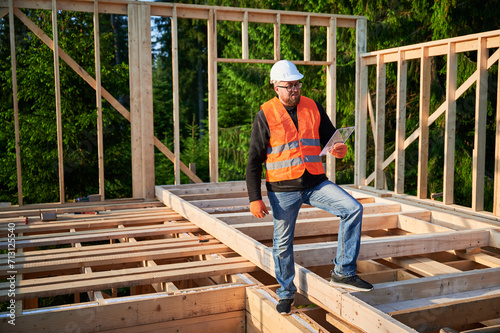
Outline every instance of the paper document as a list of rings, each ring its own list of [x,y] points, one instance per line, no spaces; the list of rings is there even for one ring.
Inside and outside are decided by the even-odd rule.
[[[321,156],[325,155],[331,151],[336,143],[345,143],[346,141],[352,133],[354,131],[355,127],[345,127],[343,128],[337,129],[336,131],[330,139],[319,155],[320,156]]]

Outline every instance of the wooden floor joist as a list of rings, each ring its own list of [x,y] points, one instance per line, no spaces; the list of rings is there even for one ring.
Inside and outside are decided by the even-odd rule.
[[[234,332],[347,332],[438,332],[440,328],[449,327],[459,332],[472,328],[499,326],[500,265],[499,226],[496,221],[457,214],[378,195],[349,187],[345,187],[364,207],[361,250],[358,259],[358,274],[375,285],[375,289],[367,294],[332,287],[328,280],[336,250],[339,219],[311,206],[304,206],[300,212],[295,235],[296,284],[300,290],[290,316],[280,316],[274,309],[277,299],[271,250],[273,229],[272,214],[259,220],[250,215],[244,182],[157,186],[158,202],[136,203],[111,204],[112,209],[106,209],[106,203],[99,203],[99,214],[75,214],[84,206],[65,204],[63,208],[50,207],[58,211],[56,221],[42,222],[28,205],[22,211],[30,216],[30,222],[25,226],[23,214],[6,211],[0,221],[0,247],[7,248],[9,223],[16,224],[16,275],[20,276],[14,289],[17,312],[14,332],[53,330],[62,329],[61,318],[70,318],[67,324],[90,332],[100,330],[127,332],[202,329],[207,332],[224,330]],[[9,278],[9,256],[3,253],[0,257],[0,277]],[[10,302],[10,282],[0,282],[0,302]],[[47,297],[71,298],[58,305],[38,309]],[[8,313],[0,313],[0,330],[10,329]]]
[[[446,305],[426,309],[426,305],[419,306],[419,299],[423,299],[427,290],[438,295],[443,292],[444,282],[453,285],[452,281],[458,277],[483,280],[485,285],[473,287],[474,283],[468,284],[472,290],[448,289],[450,294],[441,297],[461,294],[465,298],[453,305],[457,309],[467,308],[466,303],[488,305],[492,307],[483,317],[471,318],[466,324],[497,318],[496,296],[492,295],[480,303],[477,294],[482,291],[500,288],[500,282],[497,278],[500,255],[481,254],[481,249],[495,246],[498,224],[481,219],[463,218],[451,212],[435,212],[432,207],[410,204],[381,197],[352,188],[347,188],[365,207],[363,219],[363,238],[358,261],[374,263],[369,265],[359,265],[360,273],[369,280],[393,279],[384,283],[375,283],[375,290],[370,293],[350,293],[346,290],[332,288],[328,283],[328,270],[317,268],[333,264],[336,246],[335,235],[338,230],[339,219],[324,212],[304,205],[299,216],[295,235],[296,283],[301,293],[329,312],[329,321],[345,328],[354,327],[361,331],[431,331],[438,326],[453,324],[446,320],[429,323],[423,326],[406,319],[416,315],[423,319],[433,311],[441,311]],[[157,187],[157,197],[167,205],[254,263],[269,274],[273,274],[272,258],[268,246],[273,232],[272,215],[258,220],[248,212],[248,202],[241,190],[242,183],[235,182],[221,186],[217,184],[197,185],[198,193],[187,186],[171,186]],[[379,287],[382,295],[394,295],[396,304],[404,301],[398,291],[417,296],[407,301],[416,305],[401,312],[389,311],[390,305],[370,303],[370,295],[380,300]],[[321,236],[327,234],[333,235],[333,241],[323,242]],[[426,284],[432,282],[442,286],[436,290]],[[233,201],[223,195],[224,191],[233,194]],[[311,271],[323,272],[320,277]],[[465,327],[463,323],[457,323],[457,327]],[[446,253],[454,258],[448,261]],[[443,256],[444,261],[435,260]],[[379,272],[370,273],[371,268]]]

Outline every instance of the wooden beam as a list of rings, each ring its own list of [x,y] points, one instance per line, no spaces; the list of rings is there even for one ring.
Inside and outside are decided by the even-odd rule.
[[[132,184],[134,198],[154,198],[155,179],[154,174],[154,141],[152,81],[151,35],[150,7],[142,4],[129,3],[128,8],[129,32],[130,112],[132,149]]]
[[[447,265],[431,259],[421,256],[413,256],[411,257],[393,257],[386,260],[399,266],[407,269],[422,276],[434,276],[444,274],[455,273],[459,273],[463,271],[451,267]]]
[[[493,212],[494,216],[500,216],[500,74],[497,81],[497,100],[496,107],[497,105],[496,121],[495,144],[495,150],[494,179],[494,189]],[[499,38],[499,47],[500,45],[500,36]]]
[[[336,43],[336,35],[337,27],[335,18],[330,19],[330,25],[327,29],[327,60],[332,64],[327,66],[326,81],[326,112],[334,126],[336,126],[336,56],[337,58],[336,51],[337,46]],[[327,154],[326,159],[326,176],[333,182],[335,182],[336,176],[336,160],[331,154]]]
[[[489,51],[486,44],[486,38],[480,37],[478,43],[477,70],[479,75],[476,85],[475,121],[474,143],[473,156],[472,185],[472,209],[475,211],[482,211],[484,208],[484,186],[486,150],[486,133],[487,111],[488,83],[488,71],[487,64]]]
[[[90,289],[101,290],[143,285],[164,282],[168,282],[201,278],[220,275],[242,273],[255,271],[256,267],[243,258],[238,258],[222,259],[210,261],[199,261],[174,264],[158,266],[133,268],[90,273],[84,275],[80,274],[30,280],[25,284],[20,283],[16,285],[16,299],[26,299],[34,297],[45,297],[82,292],[85,292]],[[1,283],[0,301],[4,301],[8,299],[8,294],[9,290],[5,283]]]
[[[284,316],[278,313],[275,309],[277,303],[276,299],[272,297],[266,289],[251,287],[247,289],[246,297],[247,325],[255,329],[260,332],[281,332],[308,333],[312,332],[309,325],[294,313],[290,316]]]
[[[242,59],[245,60],[249,59],[249,54],[248,35],[248,11],[244,11],[244,17],[242,23]]]
[[[74,234],[63,233],[57,234],[50,237],[46,235],[36,236],[29,236],[19,237],[16,241],[16,248],[33,247],[49,245],[68,244],[75,242],[94,241],[112,239],[117,239],[121,237],[134,237],[154,235],[167,234],[186,232],[196,232],[200,229],[196,226],[185,226],[181,227],[161,226],[152,226],[148,227],[131,227],[124,231],[119,231],[115,229],[105,230],[107,229],[83,231]],[[0,249],[6,249],[8,241],[4,238],[0,238]]]
[[[320,306],[341,316],[351,323],[363,329],[368,329],[381,325],[394,332],[413,331],[412,329],[399,323],[380,311],[368,306],[358,306],[358,302],[348,297],[339,289],[333,288],[329,285],[329,282],[295,263],[296,276],[294,281],[299,290]],[[268,273],[274,274],[274,267],[271,250],[267,247],[245,235],[234,228],[211,216],[205,212],[172,194],[164,188],[157,186],[156,191],[157,197],[168,206],[177,211],[189,220],[201,227],[206,231]],[[344,311],[355,307],[355,315],[345,318],[344,313],[350,313]]]
[[[99,305],[95,303],[85,304],[69,307],[63,307],[55,311],[36,311],[18,316],[15,327],[4,322],[0,322],[0,331],[18,332],[37,331],[39,327],[49,327],[55,331],[63,331],[70,327],[77,327],[84,331],[120,329],[163,322],[173,322],[196,318],[207,321],[207,316],[245,310],[245,286],[233,286],[173,295],[166,294],[146,295],[125,298],[116,302]],[[70,319],[61,321],[62,317]]]
[[[10,12],[9,8],[0,8],[0,18],[2,18],[8,14],[9,14],[9,10]],[[10,0],[8,1],[12,1],[14,0]]]
[[[161,260],[182,258],[191,257],[197,255],[227,252],[231,250],[225,245],[218,244],[208,245],[198,246],[176,248],[137,252],[131,252],[116,254],[98,254],[92,257],[82,256],[68,259],[52,260],[48,262],[40,261],[36,262],[20,263],[16,265],[17,269],[24,274],[29,273],[51,271],[63,270],[82,267],[82,265],[87,267],[104,266],[137,262],[162,259]]]
[[[485,269],[454,273],[408,280],[377,284],[376,288],[369,293],[361,293],[359,292],[352,294],[373,306],[384,304],[414,300],[434,296],[441,296],[498,286],[498,276],[500,273],[500,268]]]
[[[463,325],[476,323],[482,321],[500,317],[500,294],[474,297],[469,299],[426,306],[418,308],[392,312],[390,314],[392,317],[415,328],[420,332],[428,332],[435,331],[442,327],[455,327]]]
[[[489,242],[489,232],[486,230],[467,230],[463,231],[445,232],[433,234],[423,234],[399,236],[391,236],[375,238],[361,241],[361,245],[358,260],[370,260],[391,257],[395,257],[439,252],[449,250],[459,250],[474,247],[479,247],[488,246]],[[296,263],[305,267],[331,264],[336,255],[337,247],[336,243],[329,242],[303,245],[296,245],[294,248],[294,255]]]
[[[52,51],[53,49],[54,67],[55,100],[56,112],[57,138],[58,154],[59,189],[59,198],[61,203],[65,202],[64,168],[64,157],[63,144],[62,123],[61,99],[60,82],[59,57],[58,35],[57,16],[58,10],[56,0],[52,0],[52,22],[53,42]]]
[[[310,21],[310,15],[307,15],[306,22],[306,24],[304,26],[304,61],[310,61],[310,34],[311,30]]]
[[[174,137],[174,184],[181,184],[180,175],[180,121],[179,98],[179,87],[178,64],[178,35],[177,12],[176,6],[174,6],[171,21],[172,50],[172,64],[173,106]]]
[[[23,204],[22,171],[21,166],[20,139],[19,118],[18,98],[17,75],[17,66],[15,44],[15,29],[13,0],[9,0],[9,8],[3,10],[8,10],[9,14],[9,25],[11,60],[12,84],[12,92],[14,117],[15,137],[16,161],[17,182],[18,194],[18,203],[21,207]],[[0,15],[1,18],[4,15]]]
[[[217,98],[217,11],[211,8],[207,25],[208,43],[207,47],[208,49],[208,87],[209,121],[209,158],[210,180],[212,182],[218,182],[219,173],[218,170],[218,121]]]
[[[156,331],[183,332],[181,331],[190,332],[219,333],[224,332],[245,333],[245,313],[244,309],[239,311],[234,311],[191,318],[183,319],[178,319],[149,324],[141,324],[137,326],[121,328],[119,329],[120,333],[152,332]]]
[[[359,95],[358,97],[359,101],[356,108],[356,115],[355,124],[356,128],[355,135],[355,179],[354,183],[358,186],[362,186],[366,185],[367,147],[367,122],[368,120],[367,116],[368,106],[371,101],[369,101],[368,80],[368,68],[363,59],[360,59],[360,72],[358,77],[359,79]]]
[[[96,92],[97,121],[97,132],[98,154],[99,183],[99,193],[101,197],[101,201],[105,201],[105,187],[104,164],[104,156],[103,133],[103,122],[102,107],[101,80],[100,50],[99,10],[98,0],[94,0],[94,11],[93,15],[94,31],[94,44],[95,62],[96,84],[94,88]]]
[[[405,51],[405,58],[408,60],[421,58],[421,50],[423,46],[429,48],[429,56],[443,56],[448,54],[448,49],[449,43],[456,44],[456,52],[468,52],[477,50],[478,44],[478,39],[482,37],[487,39],[487,48],[494,48],[498,47],[500,30],[485,32],[434,41],[410,45],[398,48],[394,48],[370,52],[363,55],[366,59],[368,64],[372,65],[376,64],[376,59],[377,55],[381,54],[385,56],[384,61],[389,62],[396,61],[398,49]]]
[[[375,139],[375,189],[384,189],[384,170],[383,165],[385,149],[384,145],[385,129],[385,112],[386,90],[386,66],[383,60],[383,56],[379,54],[377,62],[377,71],[376,114],[376,132],[374,133]]]
[[[428,48],[422,47],[422,54],[420,62],[420,81],[419,124],[420,134],[418,150],[419,158],[418,157],[417,188],[417,196],[419,199],[423,199],[427,198],[428,166],[429,138],[429,125],[428,120],[430,111],[431,73],[431,63],[428,52],[429,52]]]
[[[443,191],[443,201],[445,205],[454,204],[454,172],[455,154],[456,108],[456,96],[457,74],[457,56],[455,43],[451,42],[448,43],[447,64],[447,74],[446,103],[445,138],[444,158]]]
[[[280,13],[275,14],[274,29],[274,48],[273,46],[274,52],[274,59],[275,61],[279,61],[281,59],[280,54],[281,56],[281,50],[280,48],[281,40],[280,36],[281,32],[281,26]]]
[[[406,133],[406,98],[407,76],[407,63],[402,52],[399,52],[397,75],[397,95],[396,126],[395,161],[396,159],[395,168],[394,191],[398,194],[404,193],[405,158],[404,142]]]

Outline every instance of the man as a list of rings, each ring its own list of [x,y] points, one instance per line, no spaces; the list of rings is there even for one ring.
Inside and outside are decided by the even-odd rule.
[[[295,224],[300,208],[303,203],[312,205],[340,217],[337,252],[334,262],[335,266],[331,273],[331,285],[361,291],[370,291],[374,286],[356,276],[356,261],[359,251],[363,207],[360,203],[341,188],[327,179],[320,156],[321,146],[326,144],[336,130],[321,105],[301,94],[302,83],[298,81],[304,77],[290,61],[283,60],[275,63],[270,72],[271,81],[278,96],[263,104],[254,121],[251,137],[246,178],[251,212],[255,217],[262,218],[269,213],[261,197],[261,185],[262,163],[266,165],[266,186],[274,221],[273,254],[275,266],[275,274],[280,287],[277,291],[279,299],[276,309],[280,314],[289,314],[297,288],[293,282],[295,274],[293,252],[293,241]],[[347,152],[347,145],[338,143],[331,149],[331,154],[337,158],[343,158]]]

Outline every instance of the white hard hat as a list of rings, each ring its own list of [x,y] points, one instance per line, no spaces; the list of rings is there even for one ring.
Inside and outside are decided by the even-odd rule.
[[[275,81],[279,82],[280,81],[296,81],[301,79],[304,77],[297,69],[295,65],[291,62],[287,60],[281,60],[276,62],[271,69],[270,75],[271,83]]]

